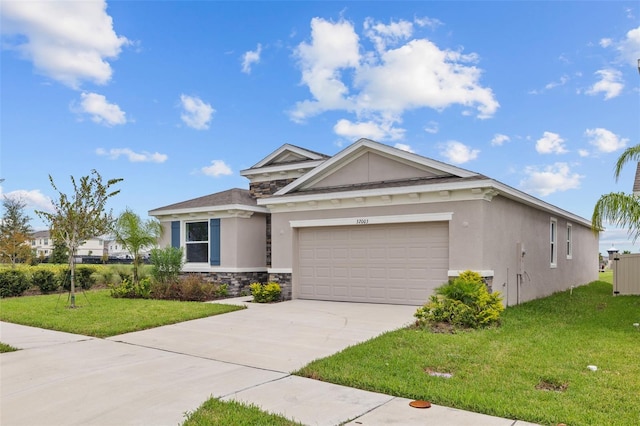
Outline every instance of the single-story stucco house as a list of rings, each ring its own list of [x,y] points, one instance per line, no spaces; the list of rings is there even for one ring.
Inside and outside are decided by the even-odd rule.
[[[598,238],[591,230],[589,221],[585,219],[483,175],[366,139],[361,139],[332,157],[286,143],[240,175],[249,179],[249,190],[233,189],[151,210],[149,214],[160,220],[164,230],[160,246],[184,247],[185,257],[184,271],[204,273],[213,280],[227,283],[233,294],[245,290],[251,282],[279,281],[285,298],[422,305],[436,288],[466,269],[477,271],[484,277],[490,290],[502,292],[506,306],[516,304],[598,279]]]

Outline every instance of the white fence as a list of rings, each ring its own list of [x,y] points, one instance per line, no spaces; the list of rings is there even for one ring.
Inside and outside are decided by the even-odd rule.
[[[613,262],[613,269],[614,273],[613,280],[613,286],[614,294],[625,295],[640,295],[640,254],[619,254]]]

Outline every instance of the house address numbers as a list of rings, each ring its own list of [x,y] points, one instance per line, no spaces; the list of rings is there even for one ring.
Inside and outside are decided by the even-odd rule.
[[[356,220],[356,224],[361,225],[367,224],[369,223],[369,219],[365,218],[357,218]]]

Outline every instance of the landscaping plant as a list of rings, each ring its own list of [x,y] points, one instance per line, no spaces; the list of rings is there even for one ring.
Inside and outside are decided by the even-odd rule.
[[[4,270],[0,270],[0,297],[13,297],[22,295],[30,286],[27,276],[22,270],[14,269],[6,269]]]
[[[156,248],[151,250],[150,257],[150,261],[152,266],[151,270],[151,274],[155,281],[165,284],[177,280],[183,265],[183,252],[182,248],[168,247],[167,248],[161,249]]]
[[[250,284],[251,293],[253,297],[253,301],[259,303],[270,303],[280,301],[281,295],[281,288],[279,284],[274,282],[269,282],[265,284],[255,283]]]
[[[434,326],[443,323],[460,328],[480,328],[497,324],[500,319],[500,315],[504,309],[500,292],[489,293],[481,277],[477,272],[466,271],[444,285],[436,289],[435,294],[430,297],[428,303],[418,309],[414,315],[419,326]]]
[[[40,289],[41,293],[45,294],[54,292],[60,287],[59,281],[56,277],[55,273],[51,270],[47,269],[38,269],[32,273],[31,282],[32,286],[36,286]]]

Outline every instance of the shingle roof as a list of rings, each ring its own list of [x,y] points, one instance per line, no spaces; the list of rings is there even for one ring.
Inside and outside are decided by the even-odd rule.
[[[462,182],[480,180],[487,180],[490,178],[480,174],[470,177],[462,177],[449,175],[436,177],[423,177],[385,181],[356,184],[343,185],[330,187],[315,188],[293,191],[279,197],[295,196],[303,194],[314,194],[361,190],[407,186],[423,185],[428,184],[438,184],[454,182]]]
[[[636,194],[640,195],[640,162],[638,162],[636,171],[634,183],[633,188],[633,193]]]
[[[211,207],[236,204],[242,205],[253,206],[257,205],[256,201],[250,194],[249,190],[236,188],[228,190],[204,196],[181,202],[154,209],[151,211],[156,212],[166,210],[173,210],[194,208],[203,207]]]

